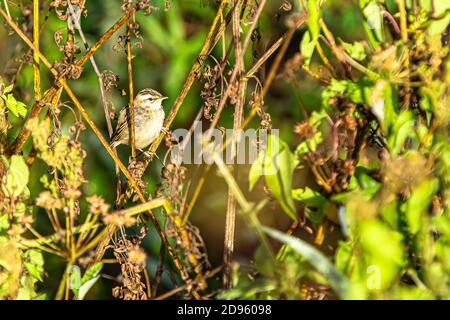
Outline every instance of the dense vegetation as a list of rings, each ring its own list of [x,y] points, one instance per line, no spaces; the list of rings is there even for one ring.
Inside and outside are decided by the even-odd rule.
[[[254,0],[189,1],[155,0],[92,1],[80,0],[6,0],[1,2],[0,53],[0,299],[9,299],[365,299],[450,299],[450,149],[449,142],[450,68],[450,2],[437,0],[283,0],[276,1]],[[168,154],[181,143],[172,134],[178,127],[191,131],[199,119],[205,129],[251,128],[268,131],[268,148],[261,148],[254,163],[233,165],[225,164],[217,151],[211,151],[208,135],[202,141],[212,163],[194,164],[177,163]],[[137,91],[151,87],[165,94],[166,128],[144,153],[126,145],[113,150],[108,144],[122,106],[133,103]],[[237,146],[238,139],[234,134],[226,146]]]

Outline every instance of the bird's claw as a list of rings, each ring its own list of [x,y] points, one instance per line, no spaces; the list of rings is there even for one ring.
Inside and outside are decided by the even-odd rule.
[[[164,134],[168,134],[170,132],[169,128],[165,127],[162,127],[161,130]]]
[[[157,153],[151,152],[147,150],[148,151],[144,151],[143,154],[144,157],[149,159],[151,160],[156,154]]]

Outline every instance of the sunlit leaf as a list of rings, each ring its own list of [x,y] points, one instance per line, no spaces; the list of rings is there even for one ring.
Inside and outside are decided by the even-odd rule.
[[[428,34],[431,36],[435,35],[440,34],[445,31],[450,24],[450,1],[445,1],[439,0],[441,1],[434,1],[433,4],[434,17],[439,17],[441,18],[436,20],[432,20],[428,28]]]
[[[360,61],[365,60],[367,56],[363,43],[361,42],[347,43],[343,41],[341,41],[344,48],[347,53],[355,60]]]
[[[414,117],[409,110],[405,110],[400,113],[398,117],[391,130],[388,140],[388,144],[391,151],[393,155],[398,155],[402,148],[407,138],[414,134]]]
[[[75,265],[72,265],[69,272],[69,287],[75,295],[78,295],[80,286],[81,284],[81,273],[79,267]]]
[[[316,224],[320,223],[325,215],[325,209],[329,201],[319,193],[320,192],[315,191],[308,187],[304,188],[296,189],[292,190],[292,195],[294,199],[303,203],[306,207],[306,214],[310,221]]]
[[[380,279],[379,280],[379,289],[388,287],[395,278],[405,262],[404,250],[402,244],[402,235],[398,232],[391,229],[383,223],[375,219],[369,219],[359,223],[360,236],[360,240],[365,256],[367,266],[379,270]]]
[[[25,117],[27,113],[27,109],[25,104],[21,102],[16,100],[14,96],[11,94],[6,94],[8,95],[3,95],[1,96],[4,100],[7,108],[17,117],[20,117],[25,118]]]
[[[306,31],[304,34],[300,44],[300,51],[304,59],[304,64],[309,68],[316,44],[316,42],[311,39],[310,31]]]
[[[103,266],[103,263],[99,262],[97,262],[88,268],[81,279],[81,284],[83,284],[88,281],[96,277],[100,272]]]
[[[424,182],[414,189],[407,203],[406,217],[408,222],[409,230],[412,234],[416,234],[420,230],[422,223],[422,218],[431,202],[434,195],[438,189],[439,185],[438,181],[436,179],[427,181]]]
[[[269,134],[267,150],[262,150],[253,164],[250,170],[249,177],[250,189],[254,186],[259,177],[264,176],[266,184],[269,190],[278,201],[285,213],[293,219],[297,220],[295,207],[291,192],[293,173],[299,162],[298,160],[290,150],[287,144],[277,136]]]
[[[28,167],[22,157],[23,156],[12,155],[6,179],[6,183],[5,188],[7,192],[10,196],[16,197],[20,195],[25,189],[28,183],[29,177],[29,172]]]
[[[382,10],[376,1],[373,0],[363,5],[363,13],[366,19],[366,22],[369,28],[373,30],[376,36],[379,41],[384,41],[384,34],[383,17]]]

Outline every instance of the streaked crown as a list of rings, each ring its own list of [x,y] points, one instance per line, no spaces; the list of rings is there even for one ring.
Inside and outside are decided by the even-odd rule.
[[[143,102],[145,101],[150,102],[154,102],[160,100],[162,100],[168,98],[162,95],[162,94],[155,90],[153,89],[147,88],[142,90],[137,94],[136,99],[136,100],[140,100]]]

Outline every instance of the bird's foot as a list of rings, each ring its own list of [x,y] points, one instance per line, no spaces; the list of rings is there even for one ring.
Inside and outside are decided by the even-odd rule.
[[[161,130],[164,134],[168,134],[170,131],[170,129],[166,127],[162,127]]]
[[[148,150],[146,151],[142,151],[142,153],[144,157],[145,158],[149,160],[150,160],[155,156],[157,156],[155,152],[151,152]]]

